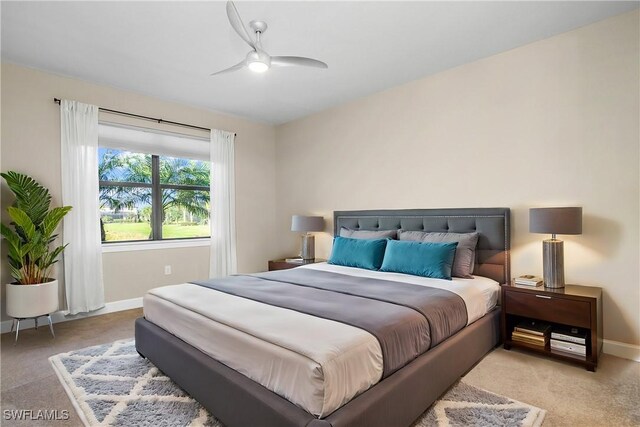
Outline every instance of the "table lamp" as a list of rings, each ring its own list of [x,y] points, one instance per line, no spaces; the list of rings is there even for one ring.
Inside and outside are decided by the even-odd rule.
[[[566,234],[573,235],[582,234],[582,207],[555,207],[551,208],[531,208],[529,217],[530,221],[528,230],[532,233],[538,233],[551,234],[551,239],[543,240],[543,274],[544,286],[548,288],[563,288],[565,284],[564,277],[564,268],[563,241],[556,238],[556,234]]]
[[[324,219],[320,216],[309,216],[293,215],[292,220],[291,231],[303,232],[302,239],[301,258],[305,261],[309,261],[315,259],[315,239],[311,232],[324,231]]]

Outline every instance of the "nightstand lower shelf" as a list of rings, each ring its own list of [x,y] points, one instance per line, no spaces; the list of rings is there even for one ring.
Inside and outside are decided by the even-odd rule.
[[[582,365],[590,371],[595,371],[597,364],[588,359],[589,355],[585,356],[576,355],[551,349],[548,345],[544,347],[536,346],[521,342],[509,340],[505,340],[504,345],[504,349],[509,350],[512,348],[518,348],[525,349],[530,352],[538,353],[543,355],[570,362]]]

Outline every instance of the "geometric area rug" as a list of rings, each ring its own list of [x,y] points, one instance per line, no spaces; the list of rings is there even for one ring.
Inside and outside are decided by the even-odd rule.
[[[434,403],[418,420],[412,427],[449,426],[509,426],[538,427],[542,425],[546,412],[545,410],[474,387],[463,382],[459,381]]]
[[[157,369],[152,363],[138,355],[133,340],[123,340],[51,356],[49,360],[83,423],[87,426],[110,426],[171,427],[177,426],[202,427],[225,427],[196,401]],[[475,426],[540,427],[547,411],[458,382],[436,402],[414,423],[413,427]]]

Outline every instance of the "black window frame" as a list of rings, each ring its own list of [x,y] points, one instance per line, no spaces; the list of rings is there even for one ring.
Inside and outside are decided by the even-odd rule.
[[[201,191],[205,191],[210,193],[210,187],[206,186],[171,184],[164,184],[160,182],[160,155],[151,155],[151,183],[146,183],[122,181],[99,180],[99,187],[122,187],[145,188],[150,188],[152,201],[151,205],[152,213],[150,223],[152,234],[152,239],[136,240],[101,241],[102,244],[126,243],[135,242],[174,241],[178,241],[211,238],[210,233],[208,236],[165,238],[162,237],[163,214],[162,207],[162,198],[163,190],[167,189]]]

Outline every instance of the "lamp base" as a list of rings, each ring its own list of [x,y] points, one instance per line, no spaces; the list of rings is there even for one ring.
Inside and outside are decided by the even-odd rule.
[[[555,239],[543,240],[543,273],[544,287],[554,289],[565,287],[564,270],[563,241]]]
[[[310,234],[306,234],[302,236],[302,241],[301,258],[305,261],[315,260],[315,237]]]

